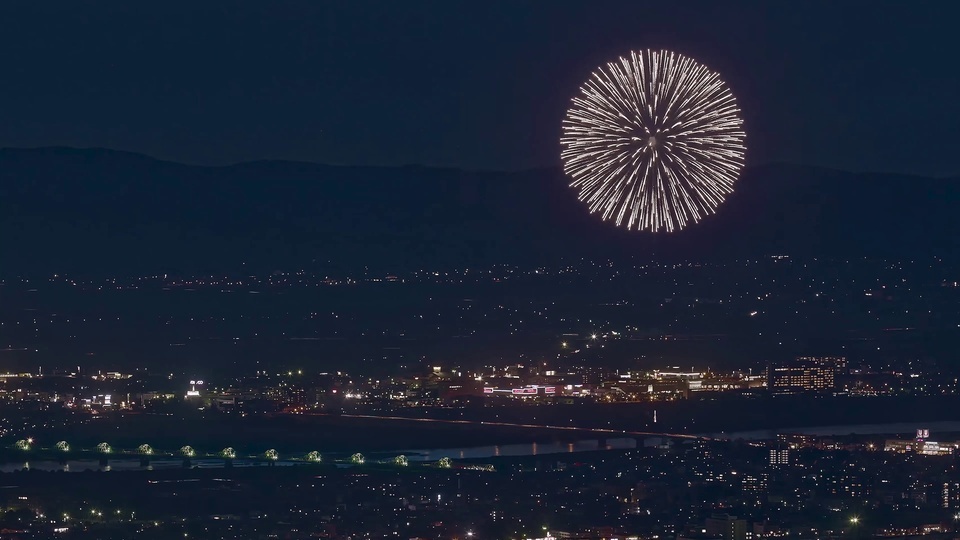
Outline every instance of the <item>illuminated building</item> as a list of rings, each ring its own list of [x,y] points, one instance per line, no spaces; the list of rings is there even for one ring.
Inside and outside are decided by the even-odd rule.
[[[689,391],[694,381],[675,379],[668,379],[664,380],[654,380],[645,385],[646,394],[671,395],[681,396],[685,398],[689,396]],[[699,385],[699,380],[694,382]]]
[[[921,455],[940,456],[953,455],[956,451],[958,443],[953,442],[945,443],[933,441],[897,440],[887,440],[885,443],[885,451],[900,453],[907,453],[914,452]]]
[[[846,360],[841,357],[799,357],[792,361],[784,364],[770,365],[768,369],[768,387],[775,393],[820,392],[834,390],[836,383],[836,376],[846,365]]]
[[[951,455],[956,452],[957,443],[941,443],[933,441],[926,441],[917,449],[917,453],[924,455],[933,455],[940,456]]]
[[[483,388],[483,394],[487,396],[502,395],[506,395],[520,397],[543,395],[553,395],[557,394],[557,386],[528,385],[527,386],[507,388],[492,387],[488,386]]]
[[[767,492],[769,485],[769,476],[764,473],[760,474],[744,474],[741,478],[742,490],[747,493],[763,493]]]
[[[897,453],[905,453],[914,452],[921,455],[936,456],[942,456],[953,455],[957,450],[960,443],[956,442],[940,442],[928,440],[930,433],[929,429],[918,429],[914,440],[891,439],[886,441],[884,450]]]
[[[602,383],[607,380],[616,378],[616,374],[605,368],[592,366],[590,367],[583,367],[578,370],[581,381],[580,382],[585,385],[597,385]]]
[[[960,508],[960,482],[952,481],[954,482],[945,482],[942,484],[941,501],[941,507],[948,509],[953,509]]]
[[[200,392],[197,388],[205,383],[201,380],[197,381],[192,379],[190,382],[190,389],[186,393],[185,398],[200,398]]]
[[[815,447],[819,446],[818,438],[810,435],[795,433],[779,433],[777,436],[777,441],[782,444],[792,449]]]
[[[673,371],[667,371],[653,370],[654,378],[659,380],[672,379],[680,379],[694,381],[698,381],[703,378],[704,373],[692,371],[691,372]]]
[[[724,514],[715,514],[705,520],[705,526],[706,534],[722,538],[724,540],[745,540],[747,537],[747,521],[737,517]]]
[[[719,391],[742,390],[753,388],[762,387],[766,385],[765,377],[759,376],[746,377],[718,376],[707,379],[703,379],[698,386],[695,386],[692,380],[690,388],[693,391]]]
[[[790,462],[790,451],[786,448],[772,448],[769,453],[769,465],[774,468],[779,468],[788,466]]]

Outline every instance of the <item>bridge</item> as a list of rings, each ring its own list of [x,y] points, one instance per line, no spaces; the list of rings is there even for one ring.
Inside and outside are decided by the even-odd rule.
[[[195,460],[222,460],[227,467],[235,460],[243,460],[247,462],[261,462],[268,465],[281,459],[276,450],[269,449],[259,454],[238,454],[230,446],[216,453],[201,453],[189,446],[184,446],[175,451],[159,450],[144,444],[136,448],[114,448],[104,442],[94,448],[72,448],[63,440],[53,446],[35,446],[32,440],[22,440],[11,446],[0,448],[0,461],[13,462],[32,460],[55,461],[65,463],[69,460],[98,460],[104,467],[110,460],[127,459],[139,459],[142,465],[147,466],[151,460],[170,459],[182,459],[185,466],[191,466]],[[710,437],[694,434],[589,427],[472,420],[427,418],[382,415],[307,413],[312,416],[329,416],[386,421],[515,428],[548,432],[567,432],[595,436],[602,440],[611,437],[653,437],[686,440],[715,440]],[[321,459],[320,452],[314,451],[299,457],[284,457],[283,462],[319,463]],[[352,460],[339,460],[344,463]]]
[[[104,442],[93,448],[80,448],[72,447],[62,440],[53,446],[44,446],[34,445],[32,441],[22,440],[13,445],[0,448],[0,462],[39,461],[57,461],[64,464],[68,461],[84,460],[97,461],[106,466],[110,460],[140,460],[145,467],[153,460],[181,459],[187,467],[197,460],[221,460],[227,464],[239,459],[249,462],[262,462],[268,464],[278,460],[279,456],[276,450],[270,449],[261,454],[239,455],[230,446],[216,453],[201,453],[189,446],[184,446],[175,451],[158,450],[148,445],[144,444],[136,448],[115,448]],[[319,462],[321,456],[316,452],[312,452],[302,457],[286,457],[283,461]]]

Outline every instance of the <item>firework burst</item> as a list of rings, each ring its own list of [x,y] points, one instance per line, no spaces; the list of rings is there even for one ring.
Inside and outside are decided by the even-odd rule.
[[[692,59],[672,52],[644,50],[597,69],[574,98],[562,124],[561,153],[565,173],[571,177],[571,186],[579,190],[578,198],[603,217],[629,229],[668,232],[681,229],[714,212],[732,190],[744,163],[745,137],[735,98],[717,74]]]

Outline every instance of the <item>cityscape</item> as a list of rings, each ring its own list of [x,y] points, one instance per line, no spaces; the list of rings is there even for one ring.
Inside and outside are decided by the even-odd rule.
[[[153,382],[139,373],[58,374],[10,373],[3,376],[4,439],[17,441],[4,450],[5,500],[4,533],[26,538],[68,533],[81,538],[263,537],[310,538],[316,537],[707,538],[758,538],[843,536],[867,530],[881,537],[953,534],[960,519],[959,423],[943,419],[907,432],[915,424],[849,425],[709,433],[677,429],[678,412],[719,428],[724,421],[709,412],[721,402],[729,412],[761,406],[778,410],[783,422],[832,421],[820,400],[832,407],[882,408],[923,406],[956,409],[956,386],[931,392],[921,385],[899,386],[924,377],[913,373],[891,385],[867,384],[843,357],[803,357],[768,366],[766,373],[687,371],[616,372],[596,369],[562,370],[512,365],[461,373],[436,366],[416,375],[374,380],[343,373],[255,373],[224,386],[163,376]],[[818,419],[792,412],[804,405],[821,411]],[[875,421],[874,414],[861,413],[860,422]],[[899,380],[892,374],[881,374],[881,380]]]
[[[950,349],[959,321],[953,267],[945,261],[807,260],[778,255],[728,263],[629,263],[578,261],[555,267],[545,266],[328,275],[306,270],[242,276],[183,277],[168,275],[96,279],[15,277],[4,280],[8,366],[30,366],[0,374],[4,466],[10,476],[5,529],[26,538],[68,534],[80,538],[234,538],[395,537],[418,538],[746,538],[952,535],[960,512],[960,422],[960,379]],[[142,350],[205,351],[246,348],[227,369],[170,362],[164,371],[99,342],[103,330],[128,332]],[[268,308],[208,308],[209,296],[267,301]],[[347,309],[319,312],[310,304],[332,292]],[[92,491],[87,476],[104,474],[109,490]],[[163,310],[164,298],[187,296],[172,313]],[[396,290],[405,307],[390,305],[383,288]],[[313,345],[312,362],[289,360]],[[587,297],[572,293],[589,282],[598,284]],[[159,307],[144,314],[129,310],[130,305]],[[407,300],[423,293],[430,299],[426,305]],[[654,316],[636,316],[638,306]]]
[[[712,1],[276,0],[134,2],[33,0],[0,6],[0,540],[960,540],[960,130],[960,71],[953,69],[960,4],[894,0]]]

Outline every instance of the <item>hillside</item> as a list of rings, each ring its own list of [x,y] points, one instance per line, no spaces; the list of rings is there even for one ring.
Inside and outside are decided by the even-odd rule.
[[[828,256],[884,255],[895,256],[950,256],[956,252],[960,221],[955,209],[960,199],[960,180],[858,174],[784,165],[747,168],[737,189],[717,215],[681,233],[653,235],[619,230],[586,213],[558,169],[511,172],[467,172],[450,169],[341,167],[292,162],[254,162],[222,167],[197,167],[155,160],[141,155],[97,149],[0,149],[0,257],[3,275],[20,272],[115,272],[231,270],[243,262],[255,268],[282,268],[311,262],[348,266],[370,264],[398,267],[506,262],[545,262],[576,257],[703,258],[754,256],[782,253]]]

